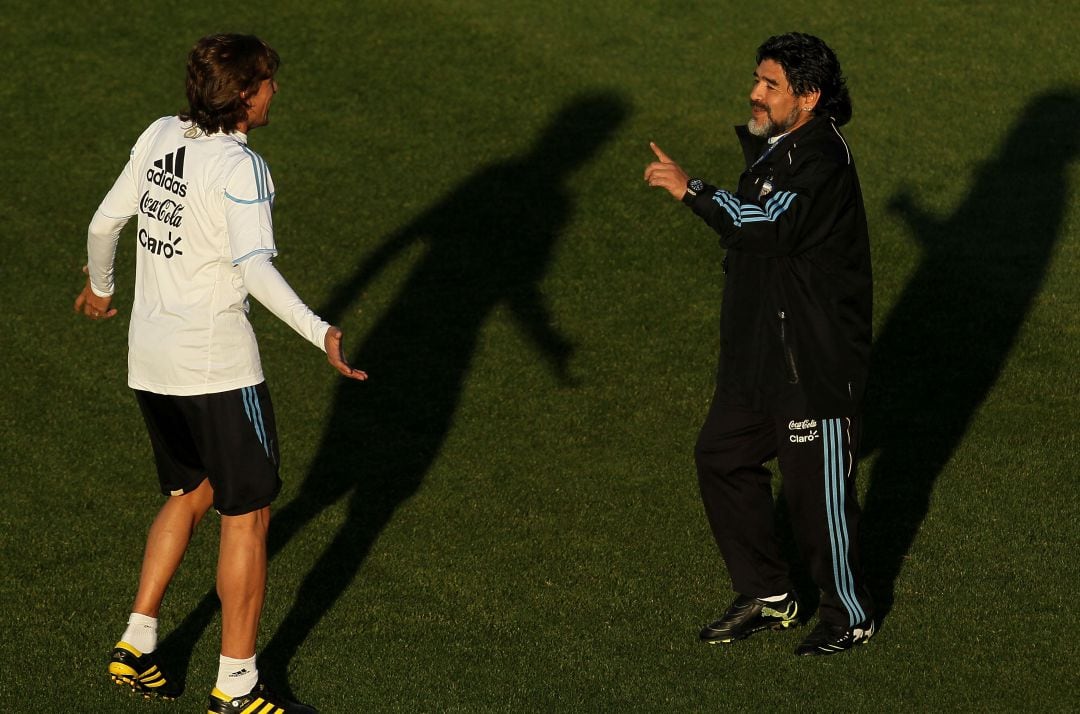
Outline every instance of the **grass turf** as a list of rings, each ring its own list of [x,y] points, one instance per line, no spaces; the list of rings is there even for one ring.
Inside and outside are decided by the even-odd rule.
[[[83,10],[52,1],[16,6],[0,17],[0,114],[6,127],[0,177],[2,287],[7,307],[1,426],[0,704],[14,712],[61,706],[90,712],[146,710],[107,683],[103,659],[126,620],[146,526],[156,506],[148,444],[124,378],[125,318],[98,325],[73,318],[86,223],[146,122],[182,107],[182,60],[195,37],[216,30],[254,31],[274,43],[285,59],[271,125],[251,138],[274,169],[280,269],[309,303],[333,314],[371,385],[342,386],[317,353],[256,305],[253,316],[278,413],[286,486],[275,516],[275,551],[260,644],[263,668],[324,711],[694,710],[1072,710],[1077,614],[1069,603],[1078,575],[1075,478],[1078,335],[1078,64],[1071,49],[1080,12],[1066,4],[1036,2],[974,8],[967,3],[788,3],[772,14],[730,3],[687,5],[605,1],[579,5],[532,2],[278,3],[230,10],[104,2]],[[876,281],[876,372],[862,480],[873,573],[894,602],[882,633],[857,653],[810,663],[789,656],[799,634],[764,636],[728,649],[699,647],[695,631],[731,598],[697,500],[689,449],[710,394],[720,288],[719,251],[703,225],[640,179],[651,138],[688,169],[730,186],[741,168],[730,125],[743,120],[754,47],[769,34],[796,28],[820,34],[840,53],[856,104],[849,130],[870,214]],[[158,711],[196,711],[215,674],[217,626],[213,610],[200,607],[213,576],[217,533],[208,518],[168,596],[162,631],[185,657],[188,694]],[[119,306],[131,298],[133,242],[129,226],[121,249]],[[401,248],[364,274],[383,245]],[[541,159],[531,153],[554,124]]]

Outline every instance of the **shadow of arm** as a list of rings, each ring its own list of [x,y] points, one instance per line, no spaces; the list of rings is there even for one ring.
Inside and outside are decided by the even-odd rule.
[[[901,219],[915,238],[918,243],[923,244],[928,236],[932,234],[940,228],[941,222],[918,205],[909,186],[902,186],[898,192],[888,201],[887,208],[889,213]]]
[[[538,349],[542,357],[549,365],[553,373],[562,386],[578,386],[581,382],[570,373],[569,363],[575,351],[575,347],[566,336],[552,326],[553,317],[541,292],[534,285],[512,295],[508,301],[508,305],[517,325]]]
[[[419,233],[418,224],[414,223],[384,240],[380,246],[363,260],[352,275],[346,280],[338,285],[327,301],[317,311],[322,318],[332,324],[339,324],[343,314],[348,307],[367,287],[389,262],[415,240]]]

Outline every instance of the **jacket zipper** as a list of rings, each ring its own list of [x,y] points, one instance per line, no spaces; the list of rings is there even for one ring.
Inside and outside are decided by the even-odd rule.
[[[799,380],[793,353],[788,343],[786,325],[786,316],[784,311],[778,311],[780,337],[783,350],[788,382],[792,384],[797,384]]]

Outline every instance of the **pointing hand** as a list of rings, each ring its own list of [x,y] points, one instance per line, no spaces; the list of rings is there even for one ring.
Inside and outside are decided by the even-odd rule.
[[[658,160],[647,165],[644,175],[645,181],[651,186],[657,186],[668,190],[675,199],[681,200],[686,193],[686,185],[689,177],[655,142],[650,142],[650,147]]]

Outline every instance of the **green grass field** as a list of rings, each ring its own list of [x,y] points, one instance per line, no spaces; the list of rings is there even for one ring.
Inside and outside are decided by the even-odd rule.
[[[343,327],[352,361],[372,374],[369,385],[343,384],[315,350],[256,304],[252,313],[278,415],[286,487],[276,507],[260,667],[274,683],[327,712],[472,711],[1077,711],[1078,479],[1080,308],[1080,7],[1064,2],[740,3],[481,1],[261,3],[250,7],[44,0],[10,3],[1,15],[0,287],[5,305],[0,429],[0,709],[16,712],[200,712],[216,672],[219,624],[212,596],[218,517],[208,517],[166,599],[162,651],[186,675],[187,693],[175,703],[136,701],[107,681],[104,662],[129,613],[146,529],[159,503],[146,434],[126,381],[126,322],[133,281],[133,227],[121,239],[117,320],[97,324],[74,317],[88,222],[147,122],[183,108],[183,61],[194,39],[214,31],[257,32],[284,57],[272,124],[251,137],[274,171],[278,267],[307,302]],[[794,29],[817,33],[839,52],[856,106],[848,130],[866,195],[875,265],[875,362],[862,473],[868,569],[890,613],[871,644],[840,657],[805,662],[790,655],[805,629],[711,649],[696,642],[697,629],[727,606],[732,594],[699,504],[691,448],[711,393],[721,289],[720,250],[705,225],[641,178],[653,139],[690,171],[732,186],[742,166],[731,126],[744,121],[754,49],[768,35]]]

